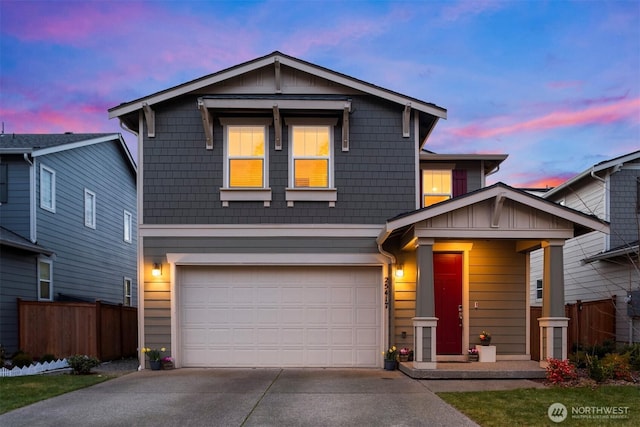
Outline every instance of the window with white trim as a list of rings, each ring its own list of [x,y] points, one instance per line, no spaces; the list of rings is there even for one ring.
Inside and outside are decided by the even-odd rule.
[[[543,297],[543,282],[541,279],[537,279],[539,280],[536,280],[536,299],[541,300]]]
[[[128,243],[132,243],[132,214],[124,209],[123,220],[123,240]]]
[[[226,126],[227,152],[227,188],[264,188],[266,180],[266,151],[265,147],[266,135],[266,130],[265,126]]]
[[[96,229],[96,194],[93,192],[85,188],[84,193],[84,222],[85,226],[91,228]]]
[[[452,198],[452,170],[422,170],[423,208]]]
[[[56,203],[55,185],[56,181],[55,171],[47,166],[40,165],[40,207],[48,211],[55,213]]]
[[[53,291],[52,287],[53,283],[52,278],[52,261],[48,259],[40,258],[38,264],[38,299],[51,301],[53,298]]]
[[[132,279],[130,278],[125,277],[123,283],[123,294],[124,292],[123,305],[126,306],[131,306],[132,302],[131,294],[132,290]]]

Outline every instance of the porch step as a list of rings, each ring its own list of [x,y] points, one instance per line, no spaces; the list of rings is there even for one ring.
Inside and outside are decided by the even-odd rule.
[[[456,379],[542,379],[546,377],[546,373],[545,369],[539,367],[539,363],[535,361],[498,361],[493,363],[473,362],[438,362],[435,369],[415,369],[412,362],[403,362],[399,363],[399,370],[414,379],[441,379],[445,380]]]

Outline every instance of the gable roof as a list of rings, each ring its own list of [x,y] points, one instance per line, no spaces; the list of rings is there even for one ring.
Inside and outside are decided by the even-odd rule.
[[[563,206],[509,186],[501,182],[493,185],[414,211],[401,214],[388,220],[383,230],[377,238],[378,243],[382,244],[392,233],[420,222],[493,199],[498,201],[510,200],[573,223],[576,234],[582,234],[594,230],[609,233],[609,224],[594,216],[585,214],[576,210]]]
[[[112,141],[117,141],[122,152],[133,172],[136,173],[136,164],[124,140],[120,134],[116,133],[69,133],[59,134],[0,134],[0,154],[29,154],[34,157],[73,149],[85,146]]]
[[[330,81],[404,106],[409,104],[411,108],[434,117],[435,119],[446,118],[447,113],[445,109],[434,104],[401,94],[329,69],[282,53],[277,50],[269,54],[208,75],[152,94],[132,101],[121,104],[108,110],[110,119],[116,117],[126,121],[126,116],[141,109],[146,105],[150,106],[183,95],[188,94],[201,89],[270,65],[277,64],[284,65],[298,70]],[[127,124],[136,124],[130,116]]]
[[[14,248],[34,253],[38,253],[50,256],[55,253],[54,252],[30,241],[27,239],[5,228],[0,226],[0,245]]]
[[[597,177],[597,173],[611,168],[620,167],[626,163],[636,161],[640,159],[640,150],[597,163],[589,168],[558,186],[544,193],[541,197],[545,198],[549,198],[557,194],[566,189],[570,188],[581,180],[589,176],[595,176],[597,180],[602,178]]]
[[[458,161],[479,161],[483,163],[483,169],[485,177],[498,171],[500,164],[509,156],[506,154],[439,154],[423,149],[420,153],[420,161],[449,161],[453,162]]]

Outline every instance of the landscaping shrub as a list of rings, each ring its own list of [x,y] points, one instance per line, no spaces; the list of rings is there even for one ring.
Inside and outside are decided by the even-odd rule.
[[[609,377],[609,373],[606,372],[605,368],[602,363],[598,356],[591,356],[587,355],[587,371],[589,378],[590,378],[597,382],[601,382],[605,380],[605,379]]]
[[[625,347],[620,350],[620,354],[629,354],[629,360],[630,368],[637,371],[640,371],[640,343],[634,343],[633,345],[629,345]]]
[[[0,368],[4,367],[5,365],[5,363],[6,353],[4,348],[1,344],[0,346]]]
[[[33,362],[33,360],[32,356],[27,353],[26,353],[19,351],[12,357],[12,366],[15,367],[22,368],[26,366],[30,366]]]
[[[75,355],[67,357],[67,361],[69,365],[73,370],[73,374],[83,375],[90,374],[91,369],[99,365],[100,361],[96,358],[91,356],[83,355]]]
[[[53,354],[44,354],[39,360],[40,363],[51,362],[57,360]]]
[[[604,371],[607,376],[605,379],[625,380],[626,381],[631,380],[631,370],[629,362],[629,354],[622,354],[612,353],[605,356],[602,360]]]
[[[567,359],[563,360],[551,358],[546,361],[548,361],[548,365],[546,369],[546,376],[547,380],[553,384],[558,384],[564,382],[573,380],[577,378],[577,374],[576,367]]]

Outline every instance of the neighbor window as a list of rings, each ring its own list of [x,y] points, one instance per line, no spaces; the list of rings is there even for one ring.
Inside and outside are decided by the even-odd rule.
[[[265,126],[227,126],[227,149],[228,165],[227,170],[228,188],[261,188],[265,187]]]
[[[331,145],[330,140],[330,126],[292,126],[292,152],[293,174],[293,188],[328,188],[330,185],[330,149]]]
[[[131,306],[131,296],[132,284],[132,280],[131,278],[127,278],[125,277],[123,282],[124,286],[124,296],[123,305],[126,306]]]
[[[84,192],[84,223],[87,227],[96,229],[96,195],[92,191],[85,189]]]
[[[38,286],[38,300],[52,300],[52,260],[40,259],[38,265],[38,275],[39,279]]]
[[[4,163],[0,163],[0,204],[7,203],[8,199],[8,164]]]
[[[539,278],[536,282],[536,299],[542,299],[543,295],[543,281],[540,279]]]
[[[125,210],[124,212],[123,221],[124,236],[123,238],[125,242],[130,243],[132,242],[132,214],[129,212]]]
[[[55,212],[55,200],[56,202],[55,193],[55,171],[41,164],[40,171],[40,207],[51,212]]]
[[[423,207],[426,207],[452,198],[452,170],[422,170],[422,177],[423,199]]]

